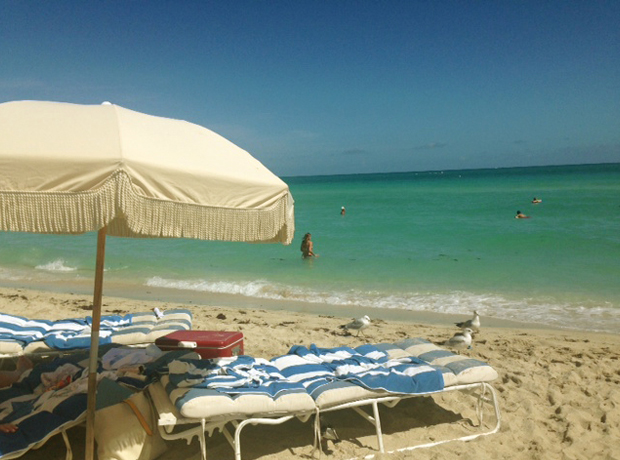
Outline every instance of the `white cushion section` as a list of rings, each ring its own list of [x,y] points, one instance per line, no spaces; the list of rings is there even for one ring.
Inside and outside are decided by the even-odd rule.
[[[432,343],[429,342],[425,344],[419,344],[407,347],[405,350],[410,356],[419,356],[430,351],[438,350],[442,349]]]
[[[486,366],[484,367],[471,367],[463,370],[457,374],[456,373],[457,384],[465,384],[481,382],[489,382],[494,380],[498,378],[498,372],[490,366]]]
[[[146,342],[155,342],[156,339],[164,336],[176,331],[181,330],[186,330],[187,326],[183,322],[171,321],[166,321],[157,325],[146,335]]]
[[[140,344],[148,342],[147,338],[147,334],[141,331],[132,332],[128,331],[125,331],[121,334],[113,334],[111,338],[112,343],[122,345]]]
[[[181,310],[167,310],[163,312],[164,317],[159,320],[172,321],[176,321],[183,320],[191,322],[193,317],[187,311]]]
[[[448,387],[456,385],[460,383],[465,383],[463,382],[459,382],[459,380],[457,376],[452,372],[448,369],[446,372],[442,372],[442,373],[444,380],[444,387]]]
[[[196,388],[178,388],[171,391],[169,395],[171,400],[176,406],[180,414],[184,417],[198,419],[206,418],[210,421],[242,419],[259,416],[280,416],[311,412],[315,410],[314,400],[306,393],[286,393],[275,399],[262,395],[243,395],[233,398],[215,390]],[[167,385],[167,378],[163,377],[162,384]]]
[[[23,353],[24,349],[20,343],[16,341],[0,340],[0,354],[18,354]]]
[[[387,352],[389,359],[394,359],[405,358],[411,356],[410,353],[409,353],[402,349],[398,348],[391,348],[393,349],[389,349],[383,350]]]
[[[133,314],[132,324],[112,334],[111,341],[117,344],[128,345],[132,344],[153,343],[156,339],[178,330],[187,330],[191,328],[192,320],[192,316],[190,312],[186,310],[170,310],[163,312],[163,317],[159,320],[153,312],[145,312]]]
[[[375,398],[390,395],[386,391],[370,390],[348,382],[339,382],[336,384],[329,384],[324,386],[315,392],[315,403],[320,409],[324,409],[355,401],[359,401],[371,398]]]
[[[453,354],[454,355],[443,357],[445,358],[440,358],[433,360],[433,365],[444,366],[446,366],[451,363],[459,362],[463,361],[463,358],[468,359],[468,358],[459,355]]]
[[[140,312],[138,313],[134,313],[132,322],[133,324],[146,323],[155,324],[157,321],[157,317],[154,312]]]

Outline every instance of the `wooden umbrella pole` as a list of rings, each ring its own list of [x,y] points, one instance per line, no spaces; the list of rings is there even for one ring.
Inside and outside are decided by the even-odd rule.
[[[94,460],[94,430],[96,402],[98,359],[98,350],[102,300],[105,248],[107,227],[103,227],[98,233],[95,277],[93,303],[90,353],[89,360],[88,390],[87,397],[86,444],[85,460]]]

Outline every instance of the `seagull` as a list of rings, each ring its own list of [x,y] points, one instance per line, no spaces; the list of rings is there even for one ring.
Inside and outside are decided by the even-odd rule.
[[[458,328],[464,329],[469,328],[478,331],[480,328],[481,324],[479,315],[477,311],[473,311],[474,315],[473,318],[466,321],[462,322],[455,323]]]
[[[462,332],[458,332],[451,338],[444,343],[444,345],[452,348],[457,349],[471,348],[473,330],[469,328],[465,328]]]
[[[345,325],[339,327],[347,330],[351,329],[359,331],[356,336],[359,336],[360,331],[365,336],[363,330],[367,328],[370,324],[370,317],[366,315],[360,318],[355,319],[351,322]]]
[[[321,428],[321,435],[322,439],[326,440],[330,440],[336,443],[341,441],[334,427],[328,422],[327,422],[322,418],[320,418]]]
[[[312,454],[314,454],[314,451],[319,448],[322,452],[331,453],[328,449],[328,441],[332,441],[334,445],[340,442],[341,440],[333,426],[322,416],[318,419],[320,426],[320,444],[315,444]],[[316,417],[315,419],[314,419],[316,424]]]

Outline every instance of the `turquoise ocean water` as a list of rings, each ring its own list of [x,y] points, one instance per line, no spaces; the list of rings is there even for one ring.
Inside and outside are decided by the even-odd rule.
[[[207,304],[211,295],[228,294],[245,299],[272,299],[334,305],[333,309],[352,306],[467,314],[476,308],[483,316],[594,331],[620,333],[620,164],[592,165],[284,178],[295,198],[296,234],[291,246],[175,240],[107,238],[105,283],[122,285],[130,289],[161,288],[173,293],[199,293]],[[95,235],[64,236],[0,233],[0,286],[49,287],[93,283]],[[318,260],[301,260],[299,247],[304,233],[311,231]],[[517,209],[532,218],[514,219]],[[542,204],[531,204],[532,197],[542,198]],[[340,206],[346,206],[346,216],[340,216]]]

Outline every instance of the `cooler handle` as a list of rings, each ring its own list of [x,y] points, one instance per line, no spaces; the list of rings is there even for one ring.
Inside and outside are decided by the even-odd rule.
[[[177,345],[181,348],[197,348],[198,345],[197,342],[189,341],[180,341]]]

